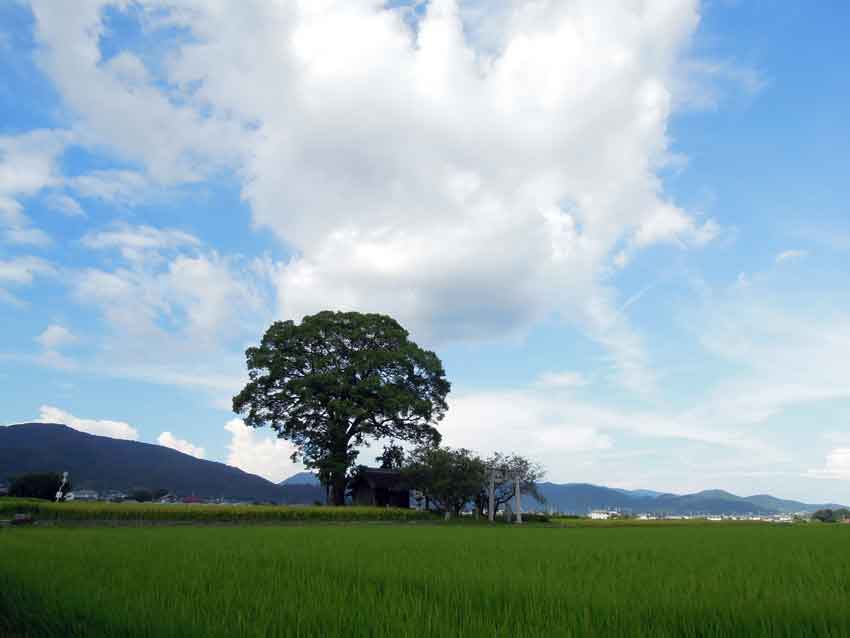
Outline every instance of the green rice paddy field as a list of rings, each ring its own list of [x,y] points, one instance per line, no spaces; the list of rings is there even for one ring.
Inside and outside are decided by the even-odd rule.
[[[270,526],[51,527],[0,529],[0,636],[175,636],[312,636],[850,636],[850,525],[726,525],[604,527],[506,526],[385,523],[333,525],[309,524]]]

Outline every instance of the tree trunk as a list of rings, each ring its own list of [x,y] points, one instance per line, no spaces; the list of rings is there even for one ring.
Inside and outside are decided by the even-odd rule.
[[[332,477],[332,504],[335,506],[345,506],[345,500],[346,480],[344,474],[337,474]]]

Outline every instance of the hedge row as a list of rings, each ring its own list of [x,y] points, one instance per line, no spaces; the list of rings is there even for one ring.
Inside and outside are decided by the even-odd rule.
[[[56,521],[109,521],[144,522],[148,521],[199,522],[231,522],[235,523],[309,521],[347,522],[352,521],[404,521],[427,520],[433,517],[431,513],[408,509],[367,507],[240,505],[170,504],[130,504],[91,502],[87,503],[55,503],[30,499],[0,499],[0,518],[9,517],[16,513],[32,514],[37,520]]]

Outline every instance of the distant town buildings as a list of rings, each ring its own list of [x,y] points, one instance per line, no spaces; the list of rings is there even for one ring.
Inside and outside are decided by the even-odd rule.
[[[66,494],[64,500],[69,501],[96,501],[101,499],[99,493],[93,490],[80,489],[72,491]]]
[[[596,520],[606,520],[614,518],[618,518],[621,516],[620,512],[613,510],[593,510],[588,514],[589,518]]]

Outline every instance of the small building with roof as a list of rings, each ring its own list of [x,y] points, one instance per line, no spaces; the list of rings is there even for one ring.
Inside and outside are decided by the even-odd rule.
[[[410,508],[410,490],[400,471],[360,467],[357,472],[351,484],[352,501],[353,505]]]

